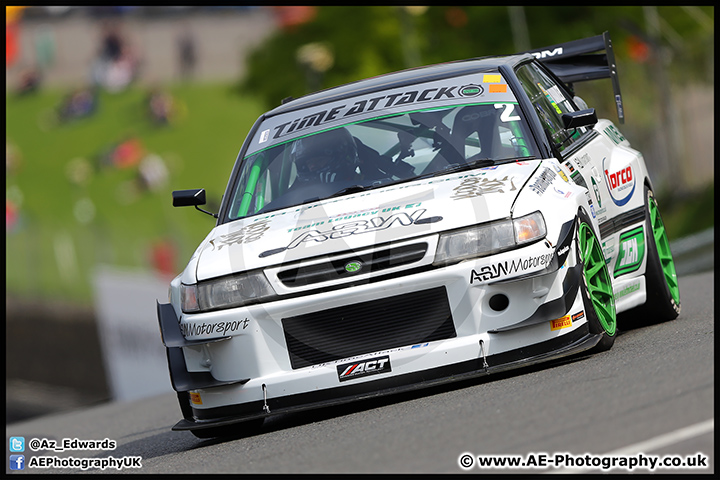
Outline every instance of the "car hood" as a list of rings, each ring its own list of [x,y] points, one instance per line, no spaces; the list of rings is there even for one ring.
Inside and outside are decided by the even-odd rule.
[[[388,242],[428,235],[509,217],[513,203],[520,190],[538,166],[539,161],[524,161],[424,179],[324,200],[313,203],[267,213],[219,225],[210,233],[197,250],[196,276],[200,280],[301,260],[305,258],[328,255],[348,250],[357,250]]]

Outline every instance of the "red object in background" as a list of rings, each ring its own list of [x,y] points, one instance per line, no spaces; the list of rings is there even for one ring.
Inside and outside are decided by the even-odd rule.
[[[143,157],[145,153],[144,149],[139,139],[135,138],[131,138],[119,144],[112,153],[112,162],[115,167],[120,168],[128,168],[137,165]]]
[[[650,48],[648,44],[640,39],[636,36],[629,36],[627,40],[627,44],[629,56],[635,61],[639,63],[644,63],[649,59],[650,55]]]
[[[164,240],[155,243],[151,248],[151,257],[154,270],[164,276],[173,276],[177,273],[175,266],[177,254],[176,248],[174,246],[170,241]]]
[[[17,223],[18,217],[18,210],[15,204],[11,201],[6,199],[6,231],[10,231],[14,228]]]
[[[290,29],[294,27],[311,21],[316,16],[316,6],[272,6],[276,18],[281,28],[286,29]]]
[[[12,65],[16,60],[18,56],[19,52],[19,26],[15,23],[6,23],[6,68]]]
[[[466,13],[462,8],[458,7],[451,7],[446,10],[445,14],[446,22],[454,28],[460,28],[465,26],[468,22],[468,17]]]

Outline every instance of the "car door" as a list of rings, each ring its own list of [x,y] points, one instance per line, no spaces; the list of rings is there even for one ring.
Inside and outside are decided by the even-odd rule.
[[[536,110],[541,123],[562,167],[573,182],[586,188],[592,217],[597,221],[598,231],[610,272],[614,279],[626,275],[632,276],[644,272],[645,253],[643,224],[644,218],[644,184],[647,174],[641,153],[631,148],[627,140],[612,122],[602,118],[593,128],[585,127],[569,130],[564,128],[561,114],[580,110],[563,83],[536,61],[532,61],[516,66],[516,74]]]

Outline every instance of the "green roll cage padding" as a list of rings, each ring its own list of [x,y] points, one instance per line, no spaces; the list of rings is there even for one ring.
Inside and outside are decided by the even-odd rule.
[[[264,168],[264,164],[266,160],[266,154],[261,154],[256,160],[251,168],[247,183],[244,192],[243,192],[238,210],[238,217],[243,217],[247,215],[254,192],[261,172]]]
[[[510,123],[510,128],[521,150],[521,156],[531,156],[525,140],[524,136],[522,135],[522,131],[517,124],[518,123],[514,121]]]

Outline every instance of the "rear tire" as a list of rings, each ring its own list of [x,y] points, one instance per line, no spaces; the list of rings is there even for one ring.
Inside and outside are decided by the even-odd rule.
[[[647,263],[645,275],[646,281],[647,298],[646,303],[628,312],[623,321],[632,326],[644,326],[676,319],[681,310],[680,294],[676,271],[666,232],[652,190],[645,186],[646,229],[647,249]]]
[[[577,218],[576,233],[576,244],[578,261],[582,266],[582,283],[580,288],[585,312],[591,333],[603,335],[600,340],[588,353],[596,353],[608,350],[613,346],[617,332],[617,322],[612,282],[600,243],[587,214],[581,210]]]

